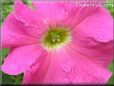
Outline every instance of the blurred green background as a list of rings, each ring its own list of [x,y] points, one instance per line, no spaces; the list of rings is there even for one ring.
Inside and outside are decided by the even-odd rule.
[[[6,17],[9,13],[13,11],[13,6],[14,0],[2,0],[2,9],[0,10],[2,15],[2,18],[0,20],[0,24],[1,26],[3,22]],[[17,76],[12,76],[2,73],[2,84],[21,84],[22,78],[23,75],[21,74]],[[110,79],[107,84],[108,84],[111,85],[109,84],[114,84],[114,69],[113,71],[114,65],[114,61],[110,64],[109,69],[109,70],[113,72],[113,75]],[[1,57],[2,55],[2,63],[7,54],[9,50],[10,49],[4,49],[1,51],[2,53]],[[114,19],[114,11],[112,6],[111,5],[106,8],[109,9],[110,12]],[[23,0],[23,2],[29,5],[30,7],[31,5],[30,1],[32,0]],[[110,4],[110,0],[108,0],[107,3],[108,4]]]

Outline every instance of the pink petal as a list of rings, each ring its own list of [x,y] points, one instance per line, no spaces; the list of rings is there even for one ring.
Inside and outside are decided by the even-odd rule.
[[[101,42],[109,42],[113,40],[113,20],[109,12],[107,12],[109,11],[103,8],[98,8],[97,10],[90,15],[85,18],[81,23],[74,28],[72,32],[73,36],[73,39],[72,40],[78,45],[80,44],[82,46],[86,46],[85,42],[86,44],[87,42],[87,46],[90,45],[95,45],[95,43],[96,41]],[[76,39],[78,40],[75,40]]]
[[[23,22],[25,22],[27,24],[36,25],[38,20],[39,20],[38,17],[38,16],[35,12],[35,11],[31,9],[20,0],[15,0],[14,7],[14,13],[15,17]],[[21,8],[20,9],[20,7],[21,7]]]
[[[72,30],[72,40],[73,46],[71,47],[77,46],[76,50],[77,50],[85,55],[87,55],[89,59],[92,59],[102,65],[106,67],[107,67],[112,60],[113,54],[113,25],[113,21],[111,16],[107,10],[102,8],[98,8],[94,13],[87,17],[78,25]],[[90,22],[91,21],[93,22]]]
[[[67,49],[60,49],[59,51],[53,52],[51,53],[50,58],[48,57],[50,60],[46,61],[45,62],[40,68],[40,70],[36,68],[35,70],[34,68],[34,72],[27,71],[24,74],[24,79],[23,84],[96,84],[102,84],[106,83],[111,76],[111,72],[110,72],[106,69],[96,64],[90,60],[88,59],[84,56],[71,49],[69,49],[65,48]],[[37,68],[37,63],[36,66]],[[32,69],[30,70],[32,71]],[[69,51],[66,51],[67,50]]]
[[[112,42],[108,42],[110,43],[100,43],[95,46],[81,47],[80,47],[76,45],[71,43],[69,46],[73,49],[82,54],[86,56],[87,56],[87,58],[93,61],[102,66],[107,68],[112,61],[113,59],[113,47]]]
[[[54,1],[56,2],[41,1],[33,1],[33,5],[35,8],[38,14],[41,13],[45,18],[47,22],[51,25],[55,25],[56,23],[57,22],[64,18],[65,14],[65,10],[63,9],[64,5],[63,1],[62,3],[58,2]]]
[[[4,23],[1,30],[2,36],[1,35],[2,43],[2,47],[13,47],[27,44],[36,43],[38,42],[38,39],[32,38],[30,36],[26,36],[28,35],[24,33],[24,28],[25,28],[22,23],[22,22],[19,21],[15,19],[14,15],[12,13],[10,14],[9,14],[5,21],[4,22]]]
[[[15,0],[14,9],[14,15],[16,18],[17,19],[23,22],[26,27],[25,30],[26,33],[28,33],[28,35],[32,36],[37,38],[38,36],[38,34],[42,35],[40,34],[45,31],[48,27],[48,24],[46,22],[44,17],[43,16],[43,15],[36,13],[36,11],[31,9],[25,4],[20,0]]]
[[[25,71],[23,79],[23,83],[26,84],[31,84],[35,83],[33,84],[38,83],[39,85],[42,81],[47,71],[48,67],[50,64],[51,59],[50,54],[49,52],[46,56],[45,53],[42,57],[42,59],[41,59],[37,62],[32,65],[31,68],[26,71]],[[34,79],[34,75],[35,73],[35,77]]]
[[[76,70],[81,73],[80,76],[82,73],[82,78],[75,78],[76,77],[72,76],[73,77],[80,83],[81,83],[80,80],[82,79],[83,83],[87,83],[90,84],[88,83],[93,84],[106,84],[111,76],[112,74],[109,70],[108,72],[108,68],[104,67],[93,61],[93,59],[89,59],[88,57],[90,56],[85,55],[82,53],[77,51],[75,46],[75,48],[73,48],[70,46],[65,49],[66,50],[68,51],[66,53],[70,52],[69,53],[70,55],[73,59],[74,57],[77,63],[75,64],[77,64],[79,69]],[[80,69],[81,67],[83,71],[80,71]]]
[[[69,14],[67,18],[65,18],[62,22],[61,20],[60,25],[62,25],[68,27],[70,27],[68,28],[72,30],[85,20],[85,19],[93,14],[94,14],[94,11],[95,13],[98,8],[96,7],[97,8],[91,7],[87,7],[89,8],[84,7],[80,7],[76,9],[75,5],[73,8],[72,6],[72,10],[69,10],[68,13]]]
[[[33,5],[35,8],[38,14],[40,13],[45,16],[45,18],[49,24],[54,25],[58,24],[59,22],[63,22],[64,19],[64,21],[65,25],[67,21],[67,24],[71,22],[72,21],[68,19],[70,16],[70,19],[74,19],[74,21],[77,21],[80,17],[79,18],[79,14],[82,18],[81,19],[83,19],[84,15],[83,18],[82,15],[80,15],[80,9],[79,12],[78,11],[77,13],[78,9],[82,8],[83,10],[84,11],[84,12],[81,13],[85,13],[85,11],[85,9],[88,8],[90,9],[92,8],[93,10],[93,8],[96,9],[96,7],[92,7],[94,8],[90,7],[91,8],[87,7],[86,6],[84,10],[83,8],[85,7],[80,7],[79,6],[79,5],[84,4],[91,3],[89,4],[95,3],[96,6],[96,3],[100,3],[100,2],[104,3],[106,1],[104,0],[98,0],[90,1],[92,0],[81,1],[77,0],[71,1],[65,0],[67,1],[52,1],[42,0],[36,1],[38,0],[33,0]],[[74,16],[77,18],[72,17],[72,15],[73,17],[75,13],[77,16]],[[77,14],[78,12],[78,16]],[[87,11],[86,12],[87,14]]]
[[[35,63],[35,61],[37,61],[40,57],[41,55],[45,53],[46,52],[42,50],[41,46],[37,45],[39,44],[35,44],[33,45],[29,45],[16,48],[13,48],[9,54],[4,61],[3,65],[1,66],[1,70],[6,73],[12,75],[16,75],[22,73],[28,69],[29,69],[31,65]]]

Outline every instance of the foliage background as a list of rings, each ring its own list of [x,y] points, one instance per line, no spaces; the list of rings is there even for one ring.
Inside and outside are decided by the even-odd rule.
[[[0,24],[1,26],[3,22],[6,17],[9,13],[13,11],[13,6],[14,0],[2,0],[2,9],[1,7],[0,11],[2,15],[2,18],[0,20]],[[12,76],[2,73],[2,84],[21,84],[23,75],[21,74],[17,76]],[[110,79],[107,84],[114,84],[114,69],[113,71],[114,65],[114,61],[110,64],[109,69],[109,70],[113,72],[113,75]],[[1,55],[2,59],[2,61],[0,58],[1,63],[2,63],[7,54],[9,50],[10,49],[2,49],[0,57]],[[114,10],[112,6],[108,6],[107,9],[109,9],[110,12],[114,19]],[[30,7],[31,5],[30,1],[32,0],[23,0],[23,2],[29,5]],[[111,3],[110,0],[107,0],[107,4],[110,4]]]

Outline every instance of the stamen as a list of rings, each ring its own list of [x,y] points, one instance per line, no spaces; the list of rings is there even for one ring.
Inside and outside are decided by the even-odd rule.
[[[57,46],[62,46],[62,45],[67,43],[69,41],[70,37],[70,33],[68,29],[68,28],[61,27],[57,27],[55,28],[49,28],[49,30],[45,32],[43,38],[42,39],[43,43],[42,43],[45,48],[50,49],[50,48],[53,49],[59,47]]]

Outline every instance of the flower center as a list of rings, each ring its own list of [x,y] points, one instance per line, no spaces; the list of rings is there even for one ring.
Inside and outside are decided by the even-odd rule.
[[[53,28],[49,28],[48,31],[45,32],[43,39],[43,44],[45,48],[49,49],[52,48],[50,49],[56,48],[62,46],[62,45],[67,43],[69,41],[70,37],[70,33],[68,29],[63,27],[55,27]]]

